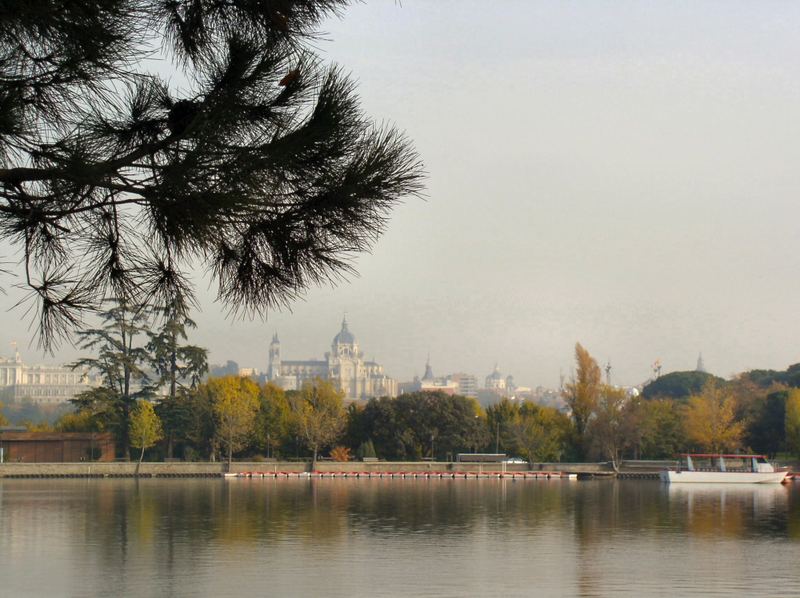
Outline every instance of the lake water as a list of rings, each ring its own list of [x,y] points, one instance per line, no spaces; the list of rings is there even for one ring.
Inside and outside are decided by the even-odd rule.
[[[0,596],[398,596],[574,596],[662,595],[777,596],[800,595],[800,485],[764,487],[669,487],[654,481],[366,480],[112,480],[5,480],[0,480]]]

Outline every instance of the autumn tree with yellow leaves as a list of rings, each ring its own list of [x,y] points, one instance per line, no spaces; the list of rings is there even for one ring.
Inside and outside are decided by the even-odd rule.
[[[129,433],[130,443],[132,447],[141,449],[141,451],[136,470],[137,475],[141,463],[146,449],[154,445],[163,438],[163,430],[161,422],[154,409],[153,405],[150,401],[139,400],[131,411],[129,423]]]
[[[705,385],[700,393],[689,397],[685,418],[686,433],[689,441],[700,449],[712,453],[719,453],[736,450],[741,446],[745,428],[744,423],[736,420],[736,399],[729,389],[712,380]]]
[[[792,389],[789,393],[786,401],[785,422],[785,437],[787,450],[792,454],[796,456],[800,456],[800,389]]]
[[[305,383],[300,392],[292,397],[291,402],[296,431],[313,454],[311,469],[315,469],[319,450],[337,440],[344,428],[346,421],[346,415],[343,405],[343,393],[335,388],[331,383],[316,377],[313,381]]]
[[[207,393],[211,403],[215,426],[215,444],[224,446],[226,452],[228,464],[232,462],[233,453],[245,447],[250,439],[256,420],[256,416],[260,406],[258,385],[248,378],[236,376],[228,376],[217,378],[212,378],[205,384],[201,386],[200,392]]]
[[[601,371],[596,361],[580,343],[576,343],[575,348],[576,370],[571,382],[566,385],[562,395],[565,401],[571,410],[579,442],[585,451],[587,426],[597,406],[601,389]]]

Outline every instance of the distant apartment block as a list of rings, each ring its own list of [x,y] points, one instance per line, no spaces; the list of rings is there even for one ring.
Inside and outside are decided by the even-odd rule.
[[[477,379],[475,376],[463,373],[452,374],[441,377],[435,377],[429,359],[425,366],[425,373],[422,378],[415,377],[413,381],[400,384],[400,394],[415,392],[442,392],[449,395],[459,395],[473,398],[477,398],[478,394]]]
[[[478,386],[477,377],[473,375],[464,373],[455,373],[448,376],[449,379],[457,384],[458,388],[457,394],[467,397],[477,399],[478,395]]]
[[[0,400],[8,402],[18,402],[26,399],[39,404],[52,404],[65,403],[78,394],[93,387],[86,372],[56,365],[28,365],[23,362],[19,353],[15,351],[15,356],[11,358],[0,358]]]

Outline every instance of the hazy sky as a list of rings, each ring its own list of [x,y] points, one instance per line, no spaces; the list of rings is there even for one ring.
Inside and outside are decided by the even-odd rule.
[[[278,331],[285,359],[323,357],[345,313],[363,350],[401,381],[423,371],[428,352],[436,374],[465,370],[482,378],[497,364],[520,384],[557,386],[560,369],[569,374],[574,343],[579,340],[602,363],[610,359],[616,383],[637,384],[648,378],[652,362],[660,357],[665,370],[692,369],[701,350],[708,370],[724,376],[755,367],[783,368],[800,360],[800,206],[800,4],[793,2],[684,1],[620,2],[407,0],[363,3],[324,27],[330,40],[319,45],[326,59],[343,64],[357,80],[365,112],[377,119],[394,123],[412,138],[429,172],[427,201],[411,200],[399,207],[373,253],[357,260],[358,277],[336,288],[313,289],[288,312],[271,314],[268,321],[230,322],[207,292],[194,341],[210,348],[212,362],[234,359],[242,366],[266,368],[268,341]],[[3,337],[18,339],[28,360],[43,359],[25,345],[31,337],[17,309],[3,316]],[[10,306],[16,297],[12,292],[0,300]],[[58,357],[71,358],[75,352],[66,347]]]

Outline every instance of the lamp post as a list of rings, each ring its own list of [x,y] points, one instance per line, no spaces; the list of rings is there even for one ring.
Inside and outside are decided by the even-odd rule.
[[[431,434],[431,460],[434,461],[435,461],[434,445],[434,434]]]

